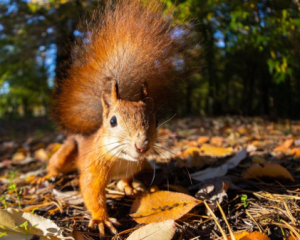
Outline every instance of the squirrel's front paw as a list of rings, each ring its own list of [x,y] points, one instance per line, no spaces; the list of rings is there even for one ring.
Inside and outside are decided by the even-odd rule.
[[[123,192],[128,196],[136,195],[141,193],[150,192],[155,192],[158,188],[155,186],[148,188],[139,180],[135,179],[134,180],[130,179],[121,179],[117,184],[118,189]]]
[[[88,229],[94,230],[96,229],[96,225],[98,226],[100,238],[105,236],[105,227],[109,229],[109,230],[113,235],[117,234],[117,230],[116,229],[113,225],[118,226],[121,224],[114,218],[107,218],[102,220],[96,219],[91,219],[88,226],[90,228]]]
[[[121,179],[117,184],[118,189],[126,194],[127,196],[136,195],[136,194],[146,192],[147,190],[146,186],[140,181],[139,180],[125,179]]]

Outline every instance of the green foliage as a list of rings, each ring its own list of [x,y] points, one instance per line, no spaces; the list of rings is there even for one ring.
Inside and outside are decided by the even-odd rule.
[[[1,197],[0,196],[0,200],[4,206],[5,209],[7,209],[7,202],[5,198]]]
[[[0,234],[0,238],[6,236],[8,234],[5,232],[1,233]]]
[[[183,23],[191,19],[194,30],[201,33],[202,39],[201,43],[202,55],[196,61],[201,61],[204,66],[201,71],[202,79],[207,83],[208,93],[200,97],[197,92],[203,87],[203,82],[193,89],[193,101],[205,101],[205,114],[236,113],[250,115],[264,114],[269,115],[278,115],[282,117],[300,117],[296,110],[300,101],[299,70],[299,46],[300,12],[296,2],[288,1],[273,1],[251,0],[247,1],[229,0],[222,1],[216,0],[196,0],[174,1],[168,0],[166,6],[177,9],[175,11],[180,12],[178,19]],[[199,114],[199,109],[194,108],[191,112]]]
[[[14,181],[18,173],[17,169],[16,171],[10,171],[9,176],[10,185],[8,186],[7,191],[10,191],[16,195],[17,200],[19,208],[20,209],[21,209],[20,198],[20,197],[22,193],[22,189],[18,191],[16,183]]]
[[[243,194],[241,197],[241,201],[242,201],[245,208],[249,205],[250,202],[247,201],[248,197],[247,195]]]
[[[300,103],[300,56],[300,12],[296,1],[234,0],[164,0],[167,14],[174,12],[173,19],[175,23],[184,26],[186,37],[184,46],[179,57],[184,59],[187,72],[192,73],[191,78],[181,93],[186,105],[177,106],[176,112],[180,114],[211,115],[230,113],[248,115],[267,115],[285,117],[300,118],[300,113],[297,109]],[[0,118],[9,118],[28,117],[33,115],[44,114],[43,109],[48,109],[53,83],[53,78],[63,78],[70,61],[71,47],[78,37],[78,21],[83,18],[87,11],[103,1],[91,0],[68,0],[26,1],[13,0],[0,2],[0,65]],[[1,89],[8,82],[10,92],[2,93]],[[49,59],[53,61],[49,65]]]

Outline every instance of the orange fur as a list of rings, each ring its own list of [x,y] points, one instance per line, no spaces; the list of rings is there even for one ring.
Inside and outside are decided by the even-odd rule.
[[[166,102],[170,88],[174,84],[172,73],[172,57],[175,48],[170,32],[170,23],[166,21],[162,15],[162,6],[156,1],[152,1],[144,6],[140,0],[118,0],[114,8],[108,6],[101,15],[99,10],[95,11],[92,22],[88,27],[88,42],[82,43],[75,57],[74,62],[68,73],[68,78],[64,79],[57,83],[57,88],[53,113],[54,118],[61,127],[73,133],[89,134],[94,132],[101,126],[102,118],[101,96],[103,92],[109,90],[112,81],[118,83],[120,98],[126,100],[135,101],[139,100],[142,85],[146,83],[148,90],[148,97],[153,98],[156,109]]]

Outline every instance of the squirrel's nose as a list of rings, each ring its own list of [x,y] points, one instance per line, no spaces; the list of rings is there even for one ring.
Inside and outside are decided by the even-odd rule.
[[[150,146],[149,145],[149,141],[147,140],[141,143],[135,143],[135,148],[138,153],[143,153],[149,150]]]

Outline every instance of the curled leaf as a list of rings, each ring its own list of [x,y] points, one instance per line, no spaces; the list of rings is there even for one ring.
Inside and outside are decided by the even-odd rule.
[[[276,179],[289,180],[293,182],[294,182],[294,179],[288,170],[280,165],[276,163],[269,162],[265,162],[261,164],[254,164],[247,169],[243,174],[243,178],[248,179],[261,178]]]
[[[216,168],[208,168],[204,170],[196,172],[192,174],[191,175],[192,178],[198,181],[202,181],[208,179],[216,177],[224,176],[228,171],[228,170],[233,168],[237,166],[247,155],[247,153],[246,149],[241,150],[236,156],[232,157],[229,161],[226,162],[222,165]]]
[[[33,239],[34,236],[36,236],[40,239],[50,239],[54,240],[59,239],[74,239],[71,237],[63,237],[62,231],[54,222],[50,220],[34,214],[20,211],[15,209],[9,208],[10,209],[0,210],[0,236],[2,232],[6,234],[4,239],[18,240],[19,239]]]
[[[137,198],[134,202],[131,208],[130,215],[136,222],[141,223],[146,223],[159,222],[164,221],[168,219],[172,219],[174,220],[178,219],[184,215],[188,212],[194,207],[202,202],[188,195],[182,193],[178,193],[166,191],[160,191],[150,194],[144,194]]]
[[[176,226],[174,220],[166,220],[162,222],[159,222],[151,223],[138,229],[131,234],[127,239],[128,240],[134,240],[138,239],[149,240],[159,240],[157,239],[164,240],[171,240],[174,234],[175,234]]]

